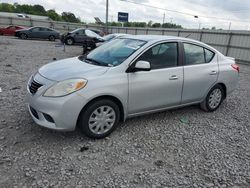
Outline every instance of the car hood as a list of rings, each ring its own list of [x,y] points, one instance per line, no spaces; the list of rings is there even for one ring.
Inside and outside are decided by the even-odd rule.
[[[61,60],[51,63],[45,65],[40,68],[38,72],[44,77],[51,80],[57,81],[61,81],[66,79],[75,78],[83,78],[88,79],[88,77],[97,76],[99,76],[105,73],[110,67],[106,67],[89,64],[85,62],[78,59],[78,57],[73,57],[75,58],[72,58]]]

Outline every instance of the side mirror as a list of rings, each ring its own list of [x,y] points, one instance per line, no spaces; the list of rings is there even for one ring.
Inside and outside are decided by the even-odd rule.
[[[136,62],[135,66],[134,67],[130,67],[127,71],[127,72],[131,72],[146,71],[150,71],[151,69],[150,63],[146,61],[141,61],[143,60]]]
[[[77,32],[74,34],[79,35],[79,33]]]

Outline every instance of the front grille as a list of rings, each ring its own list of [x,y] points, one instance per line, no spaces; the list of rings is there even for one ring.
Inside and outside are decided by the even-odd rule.
[[[33,79],[29,87],[29,89],[30,93],[34,94],[38,91],[37,90],[43,85],[37,82]]]

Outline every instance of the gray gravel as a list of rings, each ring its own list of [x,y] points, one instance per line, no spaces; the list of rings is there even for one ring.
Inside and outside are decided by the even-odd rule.
[[[25,101],[26,83],[30,75],[43,65],[50,62],[55,58],[60,59],[75,56],[81,53],[82,49],[75,46],[66,48],[65,54],[60,47],[55,47],[56,42],[28,40],[24,41],[9,37],[0,36],[0,86],[2,90],[0,96],[0,187],[110,187],[129,187],[142,188],[151,187],[155,188],[166,187],[235,187],[250,187],[250,73],[250,66],[241,65],[240,83],[238,89],[231,95],[227,99],[217,111],[212,113],[205,113],[195,106],[129,119],[107,138],[100,140],[91,140],[77,132],[63,133],[56,132],[42,128],[34,124],[28,113]]]

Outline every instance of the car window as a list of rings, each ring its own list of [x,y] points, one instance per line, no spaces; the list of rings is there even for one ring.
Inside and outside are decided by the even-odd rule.
[[[185,63],[186,65],[201,64],[205,63],[206,61],[205,62],[204,48],[196,45],[185,43],[184,44],[185,59]]]
[[[137,61],[141,60],[150,62],[151,68],[152,69],[157,69],[164,68],[173,67],[177,66],[178,58],[178,47],[177,43],[173,42],[169,43],[167,43],[159,44],[153,47],[148,50],[137,59]]]
[[[215,53],[209,50],[204,48],[205,54],[205,59],[208,64],[213,58],[215,54]]]
[[[40,30],[40,31],[45,32],[43,31],[48,31],[47,28],[45,28],[41,27]]]
[[[84,29],[80,29],[78,30],[74,33],[79,33],[79,35],[85,35],[85,30]]]
[[[33,27],[32,32],[36,32],[40,31],[40,28],[38,27],[35,28],[34,29]]]

